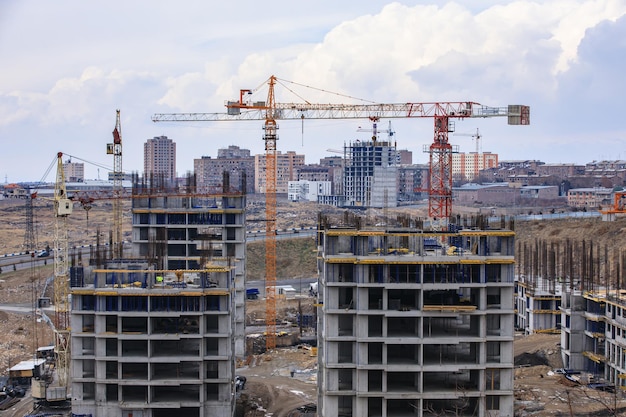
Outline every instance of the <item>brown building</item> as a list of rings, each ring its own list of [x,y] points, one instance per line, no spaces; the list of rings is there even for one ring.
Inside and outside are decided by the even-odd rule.
[[[293,151],[289,151],[284,154],[277,150],[276,155],[276,192],[280,194],[288,194],[288,182],[297,180],[299,169],[305,165],[305,155],[301,154],[297,154]],[[259,154],[254,156],[255,176],[255,193],[266,193],[266,154]]]

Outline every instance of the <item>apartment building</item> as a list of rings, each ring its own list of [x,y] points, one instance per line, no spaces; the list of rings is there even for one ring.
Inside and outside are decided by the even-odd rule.
[[[318,324],[318,414],[325,416],[380,416],[384,417],[462,415],[513,417],[514,259],[514,232],[510,229],[479,228],[476,224],[453,225],[445,233],[417,224],[412,227],[387,228],[336,226],[323,230],[320,243],[321,275],[318,301],[323,305]]]
[[[331,191],[332,189],[332,183],[329,181],[318,181],[300,180],[298,181],[290,181],[288,184],[288,200],[293,202],[306,201],[318,202],[320,196],[328,196],[332,195]]]
[[[194,172],[196,179],[198,192],[206,192],[210,193],[222,188],[226,174],[228,177],[231,189],[248,193],[254,193],[254,175],[255,171],[254,162],[254,157],[250,155],[250,151],[232,145],[227,148],[218,150],[218,158],[212,158],[209,156],[203,156],[194,160]],[[233,188],[241,184],[245,186],[245,190],[241,190]]]
[[[217,195],[195,194],[170,195],[137,188],[133,190],[133,259],[109,261],[102,267],[75,267],[70,274],[72,299],[71,336],[72,410],[74,414],[89,414],[95,417],[121,416],[126,417],[178,417],[182,415],[196,417],[233,417],[235,402],[234,370],[236,357],[243,357],[245,330],[245,194],[225,194]]]
[[[570,207],[581,208],[596,208],[603,206],[610,205],[612,202],[612,194],[613,190],[611,188],[596,187],[592,188],[580,188],[570,189],[567,194],[567,202]]]
[[[493,153],[487,152],[483,153],[471,152],[469,153],[452,153],[452,178],[456,180],[464,180],[471,181],[478,178],[481,170],[498,167],[498,155]]]
[[[305,166],[305,155],[297,154],[293,151],[289,151],[285,154],[278,151],[276,153],[276,192],[279,194],[288,194],[288,182],[297,180],[299,169]],[[255,193],[266,193],[266,155],[254,155],[255,167]]]
[[[402,165],[398,166],[398,201],[411,201],[426,197],[428,190],[429,166],[426,164],[416,164],[412,165]]]
[[[85,178],[84,171],[84,163],[71,162],[71,159],[69,159],[63,163],[63,167],[64,175],[66,182],[83,182]]]
[[[515,288],[515,305],[516,311],[515,328],[528,334],[543,333],[558,334],[561,330],[561,313],[562,283],[552,279],[522,275],[516,279]]]
[[[147,140],[144,144],[144,175],[146,178],[155,177],[160,177],[162,181],[170,184],[174,184],[177,175],[176,166],[176,143],[166,136],[160,136]]]
[[[332,190],[333,194],[337,195],[341,195],[343,192],[343,172],[344,162],[342,157],[338,156],[333,156],[331,157],[327,157],[320,159],[320,166],[328,168],[329,174],[329,179],[332,183]]]

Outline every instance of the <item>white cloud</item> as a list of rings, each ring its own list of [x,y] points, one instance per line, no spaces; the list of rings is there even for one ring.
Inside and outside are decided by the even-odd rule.
[[[278,87],[278,101],[296,101],[299,97],[314,102],[352,102],[354,97],[380,102],[471,100],[494,106],[516,103],[532,105],[531,126],[522,128],[507,127],[504,121],[464,121],[458,128],[468,132],[480,127],[484,135],[483,149],[501,153],[501,159],[514,159],[525,153],[531,159],[549,159],[556,154],[581,161],[596,152],[588,136],[592,135],[609,147],[626,134],[619,124],[621,105],[617,92],[623,90],[625,22],[626,5],[622,0],[490,1],[452,2],[408,1],[391,3],[373,0],[352,4],[332,2],[298,3],[280,0],[271,9],[252,1],[216,3],[191,1],[185,7],[159,2],[112,2],[93,4],[69,0],[50,3],[6,1],[0,5],[0,54],[10,57],[0,80],[0,142],[5,144],[19,136],[30,154],[55,152],[60,149],[77,154],[84,150],[87,159],[104,159],[94,141],[108,142],[116,108],[122,109],[125,143],[125,166],[134,171],[142,169],[142,143],[149,137],[166,134],[178,142],[180,172],[192,169],[192,160],[203,155],[216,155],[218,147],[234,144],[262,153],[261,123],[203,124],[152,124],[150,115],[159,112],[224,112],[223,102],[237,97],[240,88],[259,88],[259,99],[264,99],[263,82],[272,74],[319,90],[290,85],[293,92]],[[339,148],[344,141],[355,138],[358,121],[321,121],[303,126],[296,122],[281,123],[279,148],[306,153],[310,163],[326,155],[325,148]],[[431,124],[426,121],[393,120],[400,146],[412,148],[415,160],[423,163],[422,146],[431,140]],[[22,163],[3,161],[0,170],[12,177],[34,179]]]

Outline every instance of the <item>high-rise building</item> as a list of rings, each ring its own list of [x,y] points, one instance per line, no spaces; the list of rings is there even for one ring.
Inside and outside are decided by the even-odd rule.
[[[352,228],[347,225],[327,226],[320,235],[320,255],[323,276],[319,283],[319,304],[323,306],[318,322],[318,414],[325,416],[414,416],[418,417],[447,415],[478,416],[513,416],[514,338],[514,232],[508,229],[479,228],[477,220],[468,225],[452,225],[443,232],[438,228],[391,226],[385,227],[365,226],[360,222]]]
[[[66,182],[84,182],[84,163],[80,163],[72,162],[69,158],[63,165],[64,174]]]
[[[159,178],[159,183],[163,182],[173,184],[176,178],[176,143],[165,136],[161,136],[148,139],[144,144],[144,176],[147,178]]]
[[[332,183],[332,191],[335,195],[339,195],[343,194],[343,174],[344,162],[342,156],[332,156],[320,159],[320,166],[328,168],[329,172],[329,179]]]
[[[398,165],[412,165],[413,163],[412,156],[412,152],[406,149],[399,149],[401,150],[397,150],[397,156],[398,154],[397,161]]]
[[[357,141],[348,143],[345,147],[344,185],[343,189],[347,205],[363,207],[397,207],[397,154],[395,145],[388,141]]]

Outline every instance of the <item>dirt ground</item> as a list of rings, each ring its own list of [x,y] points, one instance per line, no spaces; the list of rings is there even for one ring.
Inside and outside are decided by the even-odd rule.
[[[620,393],[613,394],[591,389],[568,380],[563,375],[555,373],[554,369],[563,368],[560,352],[560,335],[535,334],[528,336],[516,336],[514,344],[515,365],[514,390],[516,405],[516,416],[522,417],[539,416],[607,416],[611,415],[620,416],[626,416],[626,402]],[[612,410],[617,410],[614,415]]]
[[[560,335],[539,335],[517,336],[514,343],[516,363],[514,386],[516,417],[536,417],[553,416],[557,417],[610,416],[626,416],[626,401],[619,396],[587,388],[569,381],[552,370],[563,367],[559,350]],[[237,373],[247,378],[246,386],[239,396],[240,412],[239,417],[257,417],[261,416],[292,417],[300,416],[294,409],[303,405],[317,402],[316,372],[317,368],[317,359],[307,347],[295,346],[257,355],[254,355],[249,364],[238,367]]]
[[[515,377],[516,416],[607,416],[615,406],[621,407],[623,402],[619,397],[572,385],[561,376],[552,374],[551,369],[561,367],[558,335],[534,335],[515,339],[516,372]],[[317,402],[316,373],[317,359],[306,344],[254,355],[237,367],[237,373],[247,377],[246,387],[239,394],[240,403],[248,410],[244,416],[240,407],[238,417],[282,416],[296,417],[298,413],[289,415],[296,407]],[[611,223],[603,223],[596,219],[580,220],[561,220],[550,222],[527,222],[516,225],[517,240],[523,242],[533,242],[537,240],[592,239],[601,245],[609,244],[617,248],[626,248],[626,219]],[[36,347],[53,343],[52,334],[47,325],[39,322],[31,315],[0,311],[0,331],[3,335],[0,345],[0,362],[4,369],[20,360],[31,358]],[[33,287],[38,294],[46,277],[52,274],[51,264],[44,267],[14,271],[3,271],[0,275],[0,304],[15,303],[27,304],[33,301]],[[24,202],[0,201],[0,254],[22,251],[25,228]],[[86,212],[77,207],[70,223],[72,244],[94,243],[95,230],[100,230],[105,241],[108,230],[110,207],[95,205],[89,212],[89,220]],[[309,205],[300,205],[294,208],[291,204],[281,204],[278,228],[303,227],[316,226],[318,209]],[[39,202],[35,220],[39,246],[52,245],[52,237],[48,231],[52,229],[51,209],[48,202]],[[279,318],[292,322],[299,308],[291,303],[279,303],[277,309]],[[264,304],[260,301],[247,305],[249,323],[264,318]],[[314,307],[305,303],[303,313],[308,315]],[[256,210],[262,218],[262,205],[257,204]],[[125,221],[130,219],[130,212],[125,209]],[[382,213],[371,211],[373,219]],[[626,415],[621,409],[616,415]],[[131,227],[126,221],[125,231]]]
[[[297,417],[299,414],[293,412],[300,406],[317,403],[317,382],[316,378],[317,358],[309,349],[302,346],[296,346],[287,348],[281,348],[271,352],[253,356],[249,363],[237,369],[237,374],[245,376],[247,380],[246,385],[239,395],[239,415],[247,417],[267,416],[286,417]]]

